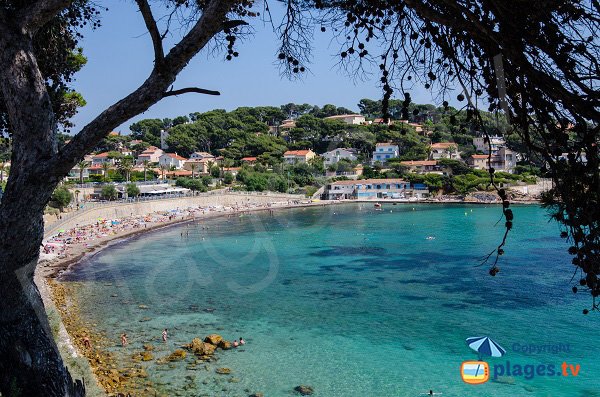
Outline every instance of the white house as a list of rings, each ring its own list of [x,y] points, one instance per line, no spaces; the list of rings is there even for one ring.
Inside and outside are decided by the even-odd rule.
[[[215,158],[212,154],[205,152],[195,152],[190,155],[190,160],[195,160],[193,161],[200,160],[209,159],[213,159]]]
[[[338,115],[326,117],[323,119],[328,120],[339,120],[344,122],[348,124],[357,125],[361,125],[366,123],[366,121],[365,117],[359,114],[346,114],[342,115]]]
[[[105,152],[94,155],[92,158],[92,166],[100,166],[104,163],[108,163],[112,165],[116,164],[115,163],[115,159],[113,158],[109,158],[109,154],[108,152]]]
[[[487,154],[483,155],[471,155],[467,162],[472,168],[483,170],[487,170],[490,166],[498,171],[512,173],[516,165],[516,153],[503,146],[498,149],[496,154],[492,154],[490,162]]]
[[[159,162],[159,158],[164,154],[163,150],[158,148],[154,146],[149,146],[146,150],[141,153],[136,160],[137,164],[143,164],[145,160],[146,161],[150,163],[155,163]]]
[[[399,146],[395,144],[387,142],[388,143],[377,143],[375,151],[373,153],[373,163],[378,161],[382,163],[386,163],[390,159],[399,157]]]
[[[431,144],[430,151],[430,160],[438,160],[444,158],[456,160],[460,160],[460,153],[458,149],[458,144],[451,142],[440,142]]]
[[[159,165],[164,166],[170,167],[168,168],[173,167],[178,170],[183,168],[185,163],[187,159],[174,153],[165,153],[159,157]]]
[[[506,143],[503,137],[499,136],[494,136],[490,137],[489,145],[486,137],[482,136],[473,138],[473,145],[476,147],[476,151],[486,154],[489,154],[490,150],[490,144],[491,146],[491,151],[493,155],[497,154],[500,147],[505,146]]]
[[[334,164],[343,159],[351,161],[357,161],[357,150],[353,148],[338,148],[333,150],[326,152],[320,155],[324,158],[324,163],[326,166]]]

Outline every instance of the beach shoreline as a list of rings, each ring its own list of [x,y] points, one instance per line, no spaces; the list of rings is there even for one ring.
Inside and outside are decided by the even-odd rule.
[[[208,211],[199,215],[184,215],[175,217],[166,221],[157,221],[142,228],[123,230],[121,232],[108,235],[90,244],[81,245],[72,250],[66,257],[49,260],[41,260],[36,271],[36,281],[47,310],[56,310],[60,315],[59,345],[63,347],[61,354],[68,354],[74,357],[85,357],[89,365],[90,371],[94,374],[96,383],[108,394],[123,390],[114,388],[123,385],[109,376],[116,370],[114,363],[109,364],[111,359],[110,354],[105,354],[100,350],[91,352],[87,351],[81,340],[83,335],[91,339],[93,346],[106,346],[107,340],[101,335],[95,334],[93,329],[86,328],[78,315],[78,308],[73,296],[73,291],[60,281],[60,275],[82,262],[100,253],[105,249],[138,237],[144,234],[156,232],[160,230],[192,222],[205,220],[245,213],[283,210],[287,209],[346,204],[366,203],[373,204],[377,202],[388,205],[405,204],[478,204],[500,205],[498,202],[432,201],[421,201],[417,202],[393,200],[349,200],[313,201],[305,199],[298,202],[283,202],[267,204],[252,204],[246,203],[247,207],[237,208],[231,207],[227,209]],[[538,202],[517,202],[514,204],[534,204]]]

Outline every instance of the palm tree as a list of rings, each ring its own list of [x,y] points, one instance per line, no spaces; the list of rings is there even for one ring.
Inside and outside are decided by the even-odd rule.
[[[119,164],[118,168],[121,173],[125,178],[127,183],[130,179],[130,175],[134,168],[133,163],[131,159],[123,159]]]
[[[210,175],[211,170],[215,163],[215,161],[209,160],[206,162],[207,166],[207,170]]]
[[[0,163],[0,183],[3,183],[4,181],[4,175],[5,173],[8,174],[10,169],[10,167],[5,163]]]
[[[79,169],[79,173],[80,185],[84,184],[83,183],[83,174],[85,170],[90,164],[88,161],[82,160],[77,165],[77,166]]]
[[[142,164],[143,164],[144,177],[144,181],[148,180],[147,179],[146,177],[147,175],[147,171],[149,168],[149,163],[151,163],[147,160],[144,160]]]
[[[161,171],[162,179],[164,182],[165,178],[165,172],[170,168],[167,165],[163,164],[162,163],[159,167]]]
[[[110,163],[108,162],[103,162],[101,166],[103,173],[104,181],[107,182],[108,180],[108,172],[111,167]]]
[[[192,174],[192,179],[196,178],[195,177],[195,171],[197,167],[197,163],[193,162],[190,162],[190,167]]]

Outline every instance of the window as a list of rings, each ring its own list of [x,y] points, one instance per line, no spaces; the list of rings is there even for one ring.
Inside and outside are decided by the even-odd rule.
[[[385,157],[386,159],[392,157],[389,155],[385,155]]]
[[[393,151],[393,148],[389,147],[391,148],[388,148],[388,151]]]

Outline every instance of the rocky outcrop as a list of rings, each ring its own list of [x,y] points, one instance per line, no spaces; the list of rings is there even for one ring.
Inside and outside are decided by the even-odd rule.
[[[200,356],[209,356],[213,355],[216,349],[216,346],[210,343],[204,342],[198,338],[194,338],[191,343],[185,346],[187,348],[192,351],[195,355]]]
[[[217,334],[210,334],[212,335],[208,335],[204,340],[204,342],[209,343],[215,346],[218,346],[221,341],[223,341],[223,337]]]
[[[218,347],[224,350],[228,350],[232,348],[232,346],[231,342],[224,340],[223,340],[219,342]]]
[[[231,369],[224,367],[220,367],[222,368],[218,368],[214,371],[218,374],[222,374],[226,375],[231,373]]]
[[[304,385],[299,385],[294,388],[295,391],[302,395],[311,395],[314,393],[314,389],[310,386]]]
[[[166,358],[166,361],[171,362],[176,361],[180,361],[185,359],[187,355],[187,354],[184,350],[180,349],[177,349]]]

